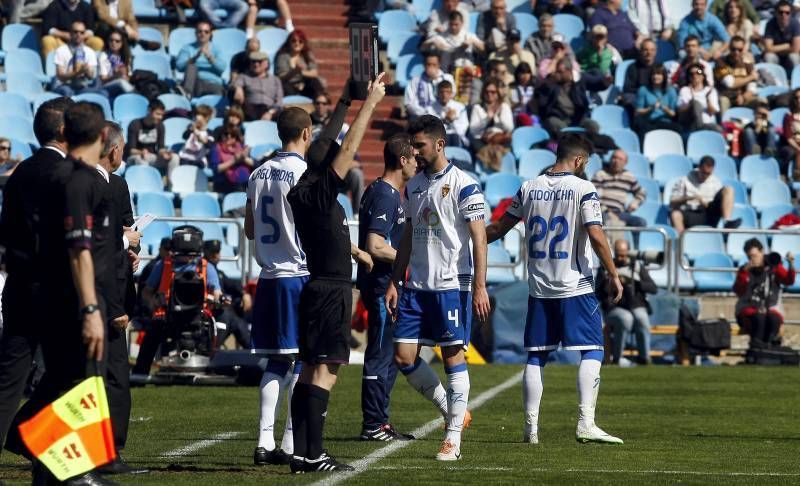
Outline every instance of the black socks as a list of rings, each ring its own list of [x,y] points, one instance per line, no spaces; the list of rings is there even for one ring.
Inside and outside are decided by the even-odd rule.
[[[327,414],[328,404],[330,393],[329,391],[314,385],[307,385],[307,414],[306,437],[305,439],[307,448],[305,457],[309,459],[316,459],[323,453],[323,433],[325,418]],[[295,446],[297,451],[297,443],[295,440]]]

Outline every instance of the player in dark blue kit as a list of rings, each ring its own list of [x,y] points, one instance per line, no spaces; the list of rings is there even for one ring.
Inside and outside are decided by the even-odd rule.
[[[397,372],[393,359],[392,332],[383,299],[392,271],[398,245],[403,233],[405,218],[401,204],[401,193],[407,181],[416,174],[417,166],[409,136],[403,132],[390,137],[384,148],[385,169],[382,176],[370,185],[362,198],[359,213],[359,247],[371,255],[374,265],[371,273],[359,265],[357,284],[369,316],[367,349],[365,353],[362,383],[362,406],[363,422],[361,440],[389,441],[394,439],[408,440],[410,436],[398,433],[389,422],[389,410],[390,396]]]

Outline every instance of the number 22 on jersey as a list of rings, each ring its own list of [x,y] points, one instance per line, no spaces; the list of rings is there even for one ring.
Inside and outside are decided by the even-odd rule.
[[[569,224],[565,217],[561,216],[555,216],[549,222],[539,215],[530,217],[526,225],[531,234],[528,243],[528,254],[531,259],[568,259],[568,252],[564,251],[559,251],[555,248],[560,242],[567,238],[569,231]],[[559,231],[551,236],[548,247],[549,252],[545,252],[542,244],[542,249],[537,249],[537,243],[547,239],[548,232],[555,232]]]

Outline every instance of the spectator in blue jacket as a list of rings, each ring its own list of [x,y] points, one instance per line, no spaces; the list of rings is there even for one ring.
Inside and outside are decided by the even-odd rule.
[[[700,39],[701,54],[705,60],[717,59],[726,48],[730,37],[724,25],[720,19],[706,11],[707,0],[693,0],[691,13],[682,19],[677,32],[678,40],[678,45],[683,45],[686,38],[690,35],[695,35]]]
[[[196,41],[186,45],[180,50],[176,60],[176,70],[185,73],[183,88],[189,96],[195,97],[210,94],[224,94],[223,81],[221,76],[226,67],[226,63],[218,49],[212,43],[212,25],[207,21],[201,21],[196,26]]]
[[[664,66],[658,65],[653,68],[649,84],[638,89],[636,100],[636,115],[634,126],[642,137],[649,130],[660,129],[667,129],[679,132],[683,130],[675,121],[678,96],[675,88],[667,83],[667,74]]]

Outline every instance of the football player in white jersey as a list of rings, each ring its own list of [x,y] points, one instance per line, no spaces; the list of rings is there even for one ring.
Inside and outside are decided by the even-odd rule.
[[[577,379],[579,414],[576,437],[580,443],[599,442],[621,444],[622,440],[606,433],[594,424],[595,407],[599,385],[604,346],[599,305],[595,296],[592,281],[592,249],[596,253],[609,278],[610,293],[618,302],[622,295],[622,288],[602,225],[602,218],[598,195],[592,183],[574,175],[583,173],[591,150],[591,143],[579,134],[567,133],[558,140],[557,161],[550,171],[524,183],[507,211],[500,220],[487,226],[487,238],[490,243],[502,237],[521,220],[524,224],[528,251],[529,299],[524,345],[529,355],[524,374],[523,397],[525,408],[524,442],[538,443],[538,419],[543,386],[543,371],[549,352],[561,345],[564,349],[580,351],[582,356]]]
[[[301,108],[289,107],[280,114],[277,121],[282,148],[276,155],[253,172],[248,182],[245,215],[245,231],[247,238],[254,241],[256,260],[262,268],[255,298],[251,336],[252,352],[268,355],[269,359],[260,383],[260,424],[258,444],[254,452],[255,465],[274,464],[287,464],[294,450],[290,406],[280,449],[276,447],[273,431],[281,394],[287,395],[287,403],[291,404],[291,394],[300,374],[300,362],[295,360],[298,351],[298,339],[297,308],[301,291],[308,280],[306,258],[296,234],[293,212],[285,196],[306,170],[305,155],[311,143],[311,120],[309,115]]]
[[[442,120],[432,115],[423,115],[409,125],[409,129],[418,165],[422,170],[406,184],[403,203],[406,224],[385,298],[387,310],[397,319],[394,331],[395,362],[410,384],[438,407],[446,421],[446,435],[436,456],[437,460],[451,461],[460,459],[461,430],[470,420],[467,405],[470,387],[464,352],[469,342],[473,308],[478,320],[485,321],[490,309],[486,285],[487,246],[484,222],[484,198],[476,181],[448,162],[444,154],[446,132]],[[421,345],[441,346],[447,378],[446,392],[435,372],[419,356]],[[410,264],[407,280],[405,271]]]

